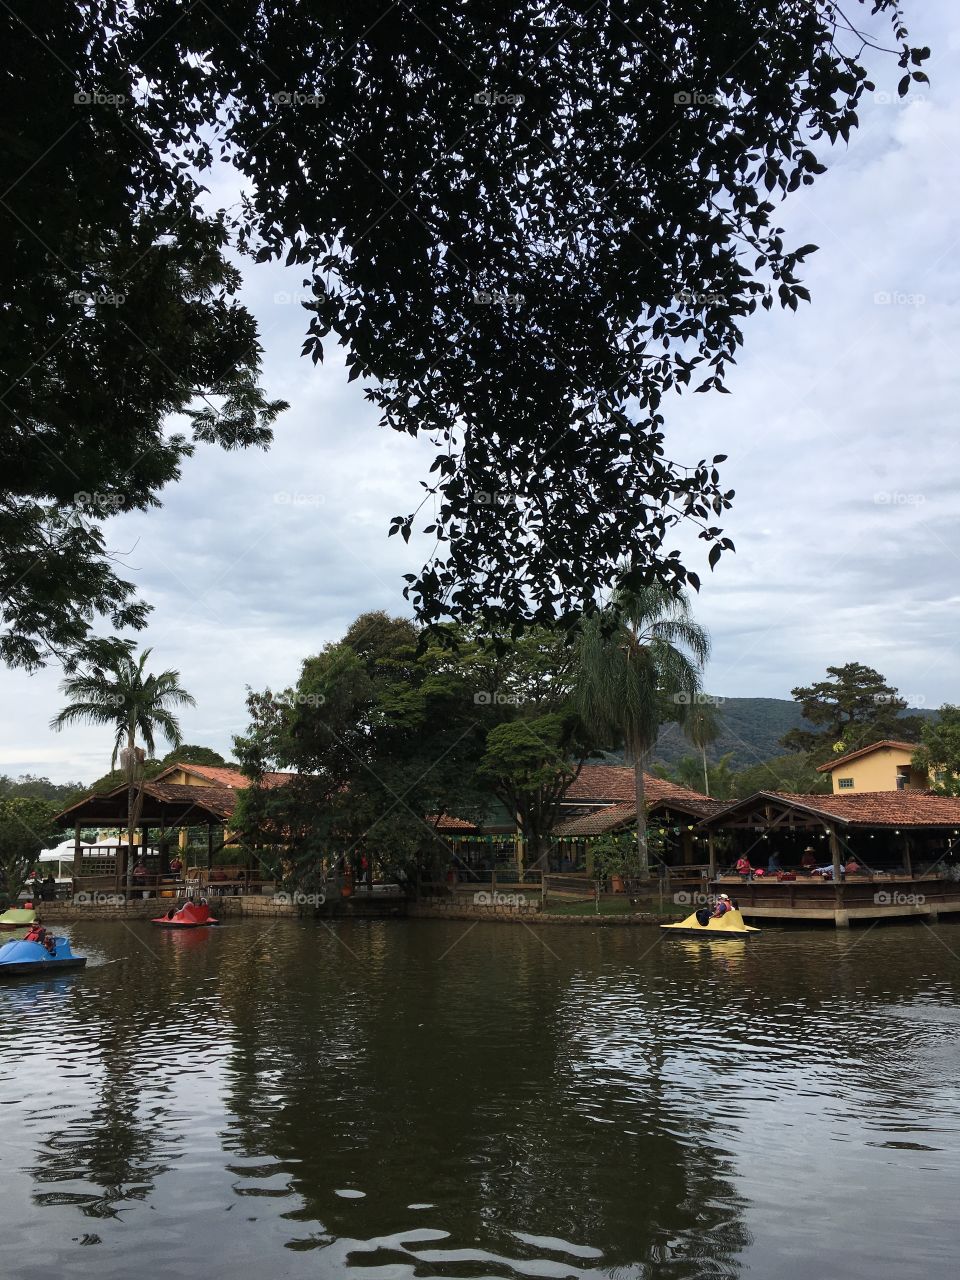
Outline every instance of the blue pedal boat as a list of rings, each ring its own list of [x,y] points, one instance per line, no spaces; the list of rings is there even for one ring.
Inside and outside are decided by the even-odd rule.
[[[15,939],[0,946],[0,980],[16,977],[39,976],[48,972],[84,968],[87,962],[87,957],[73,955],[68,938],[56,936],[54,949],[52,953],[40,942]]]

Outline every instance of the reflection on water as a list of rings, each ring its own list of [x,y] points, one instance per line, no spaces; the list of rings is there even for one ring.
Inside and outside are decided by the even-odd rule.
[[[231,1276],[337,1276],[352,1268],[374,1280],[408,1277],[697,1277],[714,1276],[945,1277],[956,1273],[955,1179],[960,1111],[955,1065],[960,1024],[960,926],[877,928],[863,932],[766,932],[749,942],[662,938],[652,930],[543,929],[390,921],[326,926],[286,922],[179,933],[109,924],[74,926],[73,943],[91,959],[85,972],[0,988],[0,1113],[4,1135],[0,1206],[7,1273],[29,1280],[94,1264],[99,1277],[129,1277],[134,1257],[146,1274]]]

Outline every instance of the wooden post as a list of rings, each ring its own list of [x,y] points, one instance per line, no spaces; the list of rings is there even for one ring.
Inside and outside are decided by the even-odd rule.
[[[709,860],[708,877],[711,881],[716,879],[717,873],[716,853],[714,835],[711,830],[708,834],[708,852]]]
[[[76,822],[74,829],[74,850],[73,877],[74,883],[71,888],[71,898],[76,888],[76,883],[80,877],[82,866],[81,833],[80,823]]]
[[[208,820],[207,827],[207,844],[206,867],[207,871],[211,870],[213,851],[213,844],[212,825]]]
[[[831,854],[833,870],[833,881],[835,885],[839,885],[841,881],[841,858],[839,842],[835,829],[831,828],[829,834],[829,842]]]
[[[911,851],[911,844],[909,835],[905,833],[903,837],[904,856],[904,860],[907,876],[912,879],[913,873]]]

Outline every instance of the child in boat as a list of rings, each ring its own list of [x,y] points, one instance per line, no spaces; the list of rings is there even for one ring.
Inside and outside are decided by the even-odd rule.
[[[729,911],[734,910],[733,905],[728,895],[721,892],[713,911],[713,918],[721,918]]]
[[[34,923],[24,937],[23,941],[34,942],[38,942],[43,943],[46,935],[46,931],[44,927],[38,923]]]

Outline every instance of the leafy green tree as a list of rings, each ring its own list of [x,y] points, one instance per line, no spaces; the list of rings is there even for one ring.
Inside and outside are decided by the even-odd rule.
[[[0,209],[2,315],[0,429],[3,481],[0,508],[0,661],[32,669],[53,657],[71,666],[113,661],[124,646],[94,638],[90,628],[99,613],[117,627],[143,628],[148,609],[118,572],[102,528],[108,516],[158,506],[160,491],[176,480],[198,441],[232,448],[267,445],[283,401],[267,399],[259,383],[261,350],[252,314],[234,300],[242,279],[225,254],[229,234],[224,215],[202,211],[197,183],[155,146],[149,121],[152,108],[115,38],[124,23],[120,4],[67,4],[35,7],[27,23],[11,6],[0,11],[0,36],[6,54],[0,101],[5,118],[19,121],[6,139],[5,190]],[[170,414],[183,414],[190,431],[169,429]]]
[[[833,755],[852,751],[887,738],[914,739],[920,735],[921,718],[901,716],[907,704],[879,672],[861,663],[827,667],[827,677],[807,687],[794,688],[790,695],[800,703],[804,718],[816,730],[793,729],[782,738],[782,745],[792,751],[809,753],[821,764]]]
[[[714,763],[707,762],[702,758],[690,755],[682,757],[671,766],[655,765],[652,771],[662,778],[673,781],[719,800],[731,799],[738,794],[735,788],[737,776],[731,766],[734,753],[727,753]]]
[[[940,708],[937,720],[924,722],[921,731],[921,743],[913,758],[915,768],[926,771],[930,779],[931,787],[938,795],[960,795],[960,707],[950,704],[945,704]]]
[[[832,784],[828,775],[818,773],[816,768],[817,760],[804,753],[796,752],[756,764],[737,773],[732,784],[732,795],[738,798],[744,798],[762,790],[786,791],[792,793],[826,794],[832,790]]]
[[[696,583],[696,574],[663,545],[678,522],[695,522],[714,560],[730,545],[715,520],[731,502],[713,461],[669,460],[663,444],[668,392],[721,390],[742,339],[743,319],[758,307],[796,307],[809,296],[798,274],[813,246],[785,243],[776,205],[824,171],[814,140],[848,140],[870,80],[862,55],[879,44],[857,29],[858,7],[822,0],[776,6],[761,0],[618,0],[617,4],[393,5],[340,0],[254,0],[212,20],[208,4],[98,2],[41,9],[27,27],[5,11],[8,117],[19,121],[3,269],[17,289],[10,367],[26,475],[0,540],[17,535],[3,594],[16,587],[6,657],[29,664],[43,655],[34,633],[66,652],[83,640],[86,602],[133,626],[144,622],[91,527],[81,533],[54,520],[51,507],[77,513],[76,488],[147,506],[178,465],[181,447],[155,432],[156,408],[181,409],[196,386],[225,395],[228,440],[247,444],[273,412],[255,386],[257,349],[251,318],[229,299],[235,284],[219,251],[231,232],[243,252],[303,267],[307,354],[316,362],[330,342],[344,345],[350,378],[362,378],[386,426],[439,442],[426,501],[438,551],[408,585],[421,619],[480,618],[490,631],[519,620],[574,622],[584,606],[600,600],[626,557],[636,585]],[[246,196],[234,220],[200,213],[196,186],[221,155],[240,172]],[[930,50],[910,47],[896,0],[870,0],[891,22],[905,94]],[[68,440],[83,482],[64,480],[56,461]],[[87,304],[81,341],[73,291],[125,300]],[[195,420],[202,433],[219,434],[222,409]],[[392,524],[406,538],[419,515],[411,511]]]
[[[53,801],[62,807],[66,807],[87,790],[82,782],[55,783],[45,777],[25,774],[15,779],[5,775],[0,775],[0,798],[8,798],[18,796]]]
[[[649,858],[645,815],[644,772],[664,716],[664,705],[672,705],[681,721],[689,708],[696,706],[701,687],[701,670],[709,654],[709,636],[693,619],[685,595],[674,596],[660,586],[649,586],[636,591],[621,589],[613,599],[609,612],[586,619],[578,639],[574,701],[582,720],[596,739],[613,745],[622,743],[634,770],[637,823],[638,873],[641,879],[649,879]]]
[[[60,686],[69,703],[51,722],[51,727],[58,731],[70,725],[84,722],[111,727],[115,735],[111,763],[112,768],[121,759],[128,790],[127,805],[127,889],[132,887],[132,854],[139,813],[138,784],[143,779],[144,751],[136,746],[138,733],[150,753],[155,752],[155,739],[158,733],[176,746],[181,740],[180,728],[172,708],[196,705],[194,698],[181,687],[179,671],[166,670],[156,675],[144,671],[152,650],[146,648],[136,661],[129,657],[121,657],[112,669],[97,669],[68,677]]]
[[[711,796],[711,783],[707,757],[707,748],[718,739],[721,733],[721,724],[716,704],[705,695],[701,695],[694,704],[689,707],[683,723],[683,734],[700,753],[702,766],[702,785],[706,795]],[[729,756],[725,762],[729,773]]]
[[[178,763],[212,766],[216,767],[224,766],[228,763],[222,755],[213,749],[203,746],[191,744],[182,744],[169,752],[160,762],[165,767]]]
[[[53,821],[60,807],[56,801],[21,795],[0,798],[0,891],[8,902],[16,900],[30,867],[43,849],[56,845],[60,832]]]
[[[251,787],[242,793],[234,820],[249,842],[274,846],[276,862],[282,857],[295,864],[301,877],[315,873],[323,859],[344,852],[353,857],[369,849],[384,869],[408,871],[448,859],[449,849],[436,831],[436,819],[446,813],[479,820],[485,800],[474,779],[484,740],[472,689],[445,647],[420,645],[421,634],[412,622],[373,612],[356,619],[342,640],[305,661],[296,687],[280,692],[254,693],[247,699],[252,721],[246,737],[236,739],[240,762],[255,783],[267,768],[294,770],[298,777],[282,788]]]
[[[572,706],[566,714],[550,713],[533,717],[519,717],[494,726],[487,735],[484,754],[479,764],[479,778],[489,784],[494,793],[516,818],[527,845],[529,866],[540,867],[548,849],[548,837],[559,819],[562,800],[593,746]]]

